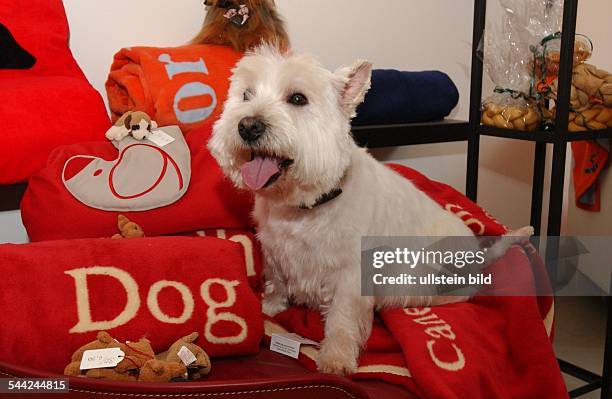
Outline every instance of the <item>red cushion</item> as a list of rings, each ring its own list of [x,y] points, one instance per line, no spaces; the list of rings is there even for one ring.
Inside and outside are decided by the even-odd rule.
[[[8,29],[22,47],[36,58],[36,64],[29,70],[0,70],[0,115],[3,143],[0,149],[0,185],[11,184],[26,180],[37,170],[43,166],[51,150],[58,146],[85,141],[103,140],[110,123],[102,98],[88,82],[74,59],[68,46],[69,30],[62,0],[12,0],[0,2],[0,20]]]
[[[10,184],[26,180],[36,171],[43,167],[50,152],[59,145],[96,140],[104,140],[104,135],[110,124],[100,96],[85,79],[66,76],[33,76],[11,79],[0,79],[0,115],[3,144],[0,148],[0,184]]]
[[[0,20],[9,30],[20,45],[36,58],[36,63],[33,68],[26,70],[0,70],[0,78],[40,75],[52,75],[82,77],[82,73],[74,59],[68,46],[69,30],[64,8],[61,0],[11,0],[0,2]]]
[[[249,228],[253,224],[249,215],[252,208],[252,197],[246,192],[238,192],[224,176],[205,146],[211,132],[211,126],[207,125],[190,133],[187,139],[192,155],[192,171],[190,185],[185,195],[178,201],[168,206],[143,212],[121,212],[140,225],[148,236],[167,235],[208,228]],[[117,158],[117,149],[109,142],[79,144],[59,148],[52,153],[46,167],[31,178],[21,206],[23,222],[32,241],[59,239],[110,237],[117,232],[117,212],[110,212],[91,208],[80,202],[69,193],[62,182],[61,173],[67,159],[75,155],[93,155],[109,160]]]
[[[194,331],[200,332],[199,344],[212,356],[225,356],[257,353],[263,332],[263,324],[259,300],[247,284],[242,247],[234,242],[212,238],[166,237],[122,240],[103,239],[61,241],[21,245],[0,245],[0,266],[5,277],[0,281],[0,304],[4,322],[0,326],[0,361],[56,372],[62,371],[74,350],[95,338],[97,330],[106,330],[119,340],[136,340],[146,335],[157,352],[164,351],[177,339]]]

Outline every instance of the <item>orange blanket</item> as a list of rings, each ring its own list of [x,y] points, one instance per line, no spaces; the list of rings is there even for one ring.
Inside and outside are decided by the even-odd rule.
[[[242,55],[229,47],[208,45],[191,45],[174,48],[133,47],[120,50],[115,56],[106,86],[111,111],[114,121],[127,111],[136,110],[147,112],[160,126],[179,125],[184,134],[217,118],[221,112],[229,87],[229,79],[232,69]]]

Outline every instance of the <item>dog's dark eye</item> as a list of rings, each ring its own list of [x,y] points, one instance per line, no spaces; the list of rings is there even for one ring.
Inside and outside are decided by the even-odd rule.
[[[251,100],[252,96],[252,92],[250,90],[246,90],[243,94],[243,100],[246,102]]]
[[[304,106],[308,104],[308,100],[305,95],[304,95],[300,93],[295,93],[290,96],[289,97],[287,101],[288,103],[296,106]]]

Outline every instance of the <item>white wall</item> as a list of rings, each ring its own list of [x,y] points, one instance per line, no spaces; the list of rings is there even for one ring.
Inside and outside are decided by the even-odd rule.
[[[19,211],[11,211],[7,212],[0,212],[0,243],[24,243],[28,241],[27,234],[21,220]]]

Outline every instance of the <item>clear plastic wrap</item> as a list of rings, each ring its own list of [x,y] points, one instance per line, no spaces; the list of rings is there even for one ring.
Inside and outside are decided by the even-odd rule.
[[[573,132],[604,129],[612,126],[612,74],[591,64],[587,63],[593,52],[593,45],[590,39],[586,36],[578,34],[575,39],[574,50],[572,83],[570,101],[570,109],[568,131]],[[558,76],[560,59],[560,35],[556,34],[545,38],[542,42],[542,56],[540,64],[537,88],[542,97],[554,101],[557,97]],[[541,110],[547,125],[553,126],[556,112],[556,108],[548,109],[542,104]]]
[[[554,33],[560,28],[562,12],[561,0],[499,0],[503,11],[500,23],[488,26],[484,49],[484,64],[486,72],[495,85],[494,94],[486,98],[483,104],[482,123],[496,127],[527,131],[536,130],[540,124],[541,117],[534,92],[534,86],[538,56],[542,54],[540,43],[542,38]]]
[[[556,100],[558,73],[559,75],[561,35],[558,31],[557,33],[549,35],[542,39],[536,59],[535,75],[537,87],[537,91],[543,98]],[[575,68],[586,61],[591,57],[593,50],[593,46],[591,40],[587,37],[580,34],[576,36],[574,47],[573,67]]]

